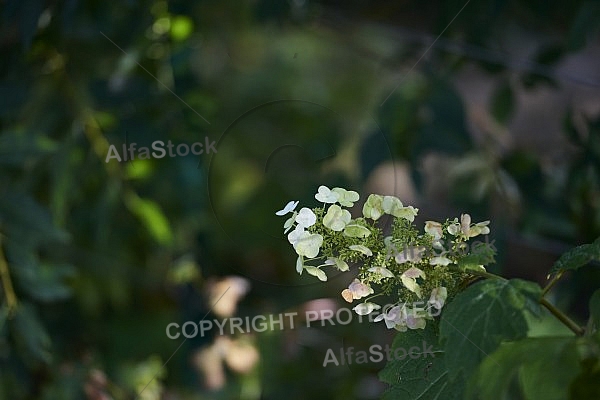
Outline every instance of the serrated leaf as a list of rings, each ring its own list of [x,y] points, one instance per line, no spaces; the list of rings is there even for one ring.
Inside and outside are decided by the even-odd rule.
[[[445,361],[445,355],[439,343],[433,324],[428,324],[424,330],[410,330],[397,334],[393,342],[391,355],[398,348],[409,349],[414,346],[422,348],[425,341],[426,346],[431,346],[434,357],[428,355],[415,359],[407,358],[395,360],[393,357],[379,375],[380,380],[392,386],[384,393],[383,399],[462,399],[464,383],[459,380],[452,382],[448,380],[449,376]]]
[[[441,316],[440,331],[441,340],[444,344],[447,358],[446,362],[450,372],[450,376],[453,380],[461,373],[465,376],[469,376],[486,356],[495,350],[502,341],[513,340],[524,338],[529,328],[524,314],[525,310],[538,315],[541,311],[538,301],[541,295],[541,289],[537,284],[516,279],[512,280],[489,279],[474,284],[458,295],[446,306]]]
[[[579,362],[576,350],[576,337],[546,337],[544,338],[527,338],[517,342],[503,343],[481,363],[480,367],[471,379],[468,390],[468,398],[484,400],[502,400],[508,398],[509,390],[517,384],[523,398],[530,399],[559,400],[568,398],[567,394],[570,383],[579,372]]]
[[[600,261],[600,237],[592,243],[579,246],[564,253],[554,264],[548,275],[553,275],[557,273],[572,270],[577,270],[592,261]]]
[[[309,275],[316,276],[319,280],[323,281],[327,281],[327,277],[325,273],[320,269],[316,267],[310,266],[305,266],[304,268]]]

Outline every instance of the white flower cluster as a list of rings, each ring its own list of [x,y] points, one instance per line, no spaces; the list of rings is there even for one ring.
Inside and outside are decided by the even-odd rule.
[[[362,216],[354,219],[346,208],[351,207],[359,200],[359,193],[338,187],[331,189],[325,186],[320,186],[314,198],[322,203],[324,207],[311,209],[304,207],[296,211],[299,201],[291,201],[275,215],[293,214],[284,222],[284,231],[298,256],[296,267],[299,274],[305,271],[323,281],[328,279],[324,267],[332,267],[340,271],[349,271],[349,261],[361,264],[358,277],[340,294],[348,302],[365,299],[353,309],[358,315],[367,315],[382,307],[368,299],[378,296],[370,284],[382,285],[382,294],[395,295],[391,290],[396,287],[398,297],[416,300],[423,299],[423,293],[427,294],[428,300],[419,301],[426,307],[410,309],[407,302],[400,302],[387,306],[373,321],[384,321],[387,327],[400,330],[425,328],[427,320],[439,314],[449,295],[449,287],[453,290],[468,273],[455,267],[467,258],[468,252],[456,252],[472,237],[489,234],[489,221],[473,224],[468,213],[444,223],[432,221],[425,222],[424,234],[420,234],[412,224],[419,209],[405,205],[396,197],[371,194],[363,205]],[[384,214],[394,218],[395,227],[391,235],[383,237],[383,231],[375,224]],[[449,239],[450,251],[445,249],[443,243],[445,236]],[[319,265],[307,265],[312,261],[317,261]],[[399,246],[404,246],[403,251],[399,251]]]

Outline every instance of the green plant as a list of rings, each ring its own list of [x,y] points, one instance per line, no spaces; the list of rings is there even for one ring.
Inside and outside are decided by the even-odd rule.
[[[592,261],[600,261],[600,239],[567,252],[558,260],[548,275],[549,283],[545,288],[525,280],[504,278],[486,271],[485,266],[494,261],[495,248],[488,242],[469,243],[472,237],[489,234],[488,221],[472,224],[468,214],[444,222],[426,221],[423,235],[412,225],[418,210],[404,205],[394,196],[370,195],[364,204],[361,217],[352,219],[349,211],[341,207],[352,207],[359,199],[358,193],[340,188],[330,189],[321,185],[315,198],[325,204],[322,208],[295,210],[299,202],[291,202],[277,215],[293,214],[283,225],[289,240],[298,254],[297,272],[305,271],[323,281],[328,279],[324,269],[329,267],[344,272],[350,269],[349,263],[358,265],[358,277],[341,294],[348,302],[365,298],[354,310],[361,315],[377,313],[382,307],[370,300],[385,295],[392,300],[373,321],[385,321],[387,327],[399,330],[393,344],[393,348],[414,346],[424,340],[435,345],[435,360],[421,359],[408,361],[391,360],[380,374],[380,379],[391,385],[384,398],[503,399],[598,399],[600,389],[600,289],[590,299],[590,318],[583,328],[547,300],[546,295],[567,271],[574,271]],[[572,332],[559,336],[544,337],[535,334],[531,328],[535,320],[553,316]],[[386,213],[392,217],[390,229],[377,221]],[[375,294],[372,285],[377,285],[381,291]]]

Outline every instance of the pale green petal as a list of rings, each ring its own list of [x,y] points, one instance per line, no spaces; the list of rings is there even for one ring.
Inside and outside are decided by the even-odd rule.
[[[297,273],[301,275],[303,271],[304,267],[303,262],[303,257],[301,256],[300,255],[297,259],[296,266]]]
[[[295,243],[294,247],[298,255],[304,256],[308,258],[313,258],[317,256],[319,252],[321,246],[323,242],[323,237],[318,234],[312,234],[305,232],[309,235],[304,235]]]
[[[352,245],[348,247],[352,250],[360,252],[365,255],[368,256],[372,256],[373,254],[371,250],[365,246],[363,245]]]
[[[354,191],[349,191],[342,188],[336,187],[331,190],[338,195],[338,201],[342,206],[347,207],[352,207],[355,202],[359,200],[359,194]]]
[[[348,224],[344,229],[344,235],[350,237],[358,237],[363,238],[368,237],[371,233],[369,229],[361,225],[357,224]]]
[[[319,280],[323,281],[327,281],[327,276],[321,269],[311,266],[306,266],[304,267],[307,273],[313,276],[316,276]]]
[[[425,232],[432,236],[436,241],[442,238],[443,237],[443,233],[442,224],[438,222],[434,221],[426,221],[425,224],[425,229],[424,227]]]
[[[294,213],[291,218],[288,219],[284,224],[284,234],[287,234],[288,232],[293,226],[294,220],[295,222],[296,213]]]
[[[418,212],[418,209],[413,207],[414,206],[409,206],[405,207],[401,207],[393,208],[390,214],[398,218],[403,218],[411,222],[413,222]]]
[[[363,214],[365,218],[370,218],[376,220],[380,218],[383,214],[383,207],[382,203],[383,201],[383,197],[379,195],[371,194],[367,199],[363,207]]]
[[[415,267],[411,267],[401,275],[401,280],[405,287],[409,290],[413,292],[420,298],[422,297],[421,292],[420,286],[417,284],[416,279],[417,277],[425,278],[425,273],[421,270]]]
[[[456,236],[460,231],[460,224],[456,222],[455,222],[451,224],[447,227],[448,234],[449,233],[454,236]]]
[[[384,213],[393,215],[394,211],[395,210],[403,207],[401,200],[394,196],[384,196],[382,202],[382,206]]]
[[[451,260],[444,256],[435,256],[437,257],[432,257],[429,263],[431,264],[429,265],[439,265],[446,266],[450,264],[451,262]]]
[[[431,293],[430,298],[428,301],[428,305],[429,304],[440,311],[444,305],[447,298],[447,289],[444,287],[437,287],[439,288],[434,288]]]
[[[319,201],[323,203],[335,203],[338,199],[338,194],[334,192],[333,192],[327,187],[323,185],[322,185],[318,188],[318,192],[315,196],[315,198]]]
[[[341,271],[344,272],[349,270],[349,266],[348,265],[344,260],[337,258],[334,259],[337,268]]]
[[[349,211],[342,209],[339,205],[334,204],[329,207],[327,212],[323,219],[323,223],[326,227],[335,231],[342,231],[347,224],[351,221],[351,215]]]
[[[373,311],[382,308],[378,305],[373,303],[368,302],[366,303],[362,303],[354,307],[353,310],[359,315],[367,315],[371,313]]]

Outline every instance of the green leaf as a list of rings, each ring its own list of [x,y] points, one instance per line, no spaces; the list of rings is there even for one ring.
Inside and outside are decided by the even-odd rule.
[[[20,303],[20,304],[11,323],[12,333],[18,348],[26,355],[26,360],[47,363],[51,362],[51,356],[50,349],[51,343],[50,338],[43,325],[40,321],[33,306],[27,303]]]
[[[161,210],[158,204],[151,200],[141,198],[134,194],[130,194],[127,198],[126,204],[131,212],[138,217],[156,241],[162,244],[167,244],[171,242],[172,238],[172,232],[168,220]]]
[[[570,270],[577,270],[592,261],[600,261],[600,237],[592,243],[579,246],[564,253],[555,263],[547,276],[555,275],[554,274]]]
[[[591,345],[595,345],[596,351],[595,357],[584,359],[581,363],[582,370],[578,376],[571,382],[569,389],[569,400],[595,400],[600,399],[600,356],[597,351],[600,347],[600,336],[597,335],[589,340],[596,342]],[[586,340],[586,338],[581,339],[582,340]]]
[[[0,137],[0,164],[11,166],[20,167],[45,155],[49,154],[57,149],[57,144],[45,135],[35,135],[27,133],[15,132],[4,132]]]
[[[566,399],[569,385],[579,372],[579,362],[576,350],[576,337],[547,337],[545,338],[527,338],[517,342],[503,343],[482,362],[478,370],[471,379],[468,390],[468,398],[487,400],[502,400],[508,398],[512,388],[517,385],[522,394],[522,398],[529,399],[559,400]]]
[[[456,378],[461,372],[466,376],[470,375],[484,358],[496,349],[502,341],[524,338],[529,327],[523,311],[527,310],[536,315],[542,313],[538,301],[541,295],[541,288],[536,284],[517,279],[511,280],[489,279],[474,284],[458,295],[446,307],[441,316],[440,335],[445,347],[448,368],[452,379]]]
[[[65,278],[69,278],[74,276],[76,272],[75,268],[71,265],[65,264],[51,264],[41,263],[36,269],[34,274],[24,279],[22,278],[19,283],[28,293],[31,297],[43,301],[51,301],[62,300],[70,297],[72,293],[71,287],[64,283]]]
[[[462,269],[466,269],[475,267],[475,269],[479,269],[477,267],[481,265],[487,265],[491,264],[495,262],[495,258],[496,252],[494,248],[491,244],[483,242],[478,241],[474,241],[471,246],[471,252],[457,262],[458,266]]]
[[[421,348],[431,346],[434,357],[427,355],[414,359],[409,358],[399,359],[392,358],[378,375],[380,379],[391,386],[384,395],[382,399],[462,399],[463,385],[462,381],[449,382],[449,375],[446,365],[444,352],[440,347],[435,331],[434,324],[428,324],[424,330],[410,330],[397,334],[393,342],[390,354],[394,354],[395,349],[400,348],[407,350],[414,346]]]
[[[5,193],[0,198],[0,220],[2,223],[4,231],[9,238],[22,243],[29,243],[33,244],[60,241],[64,242],[68,240],[69,236],[67,232],[56,227],[53,223],[52,218],[48,210],[35,201],[32,197],[26,194],[12,191]]]

